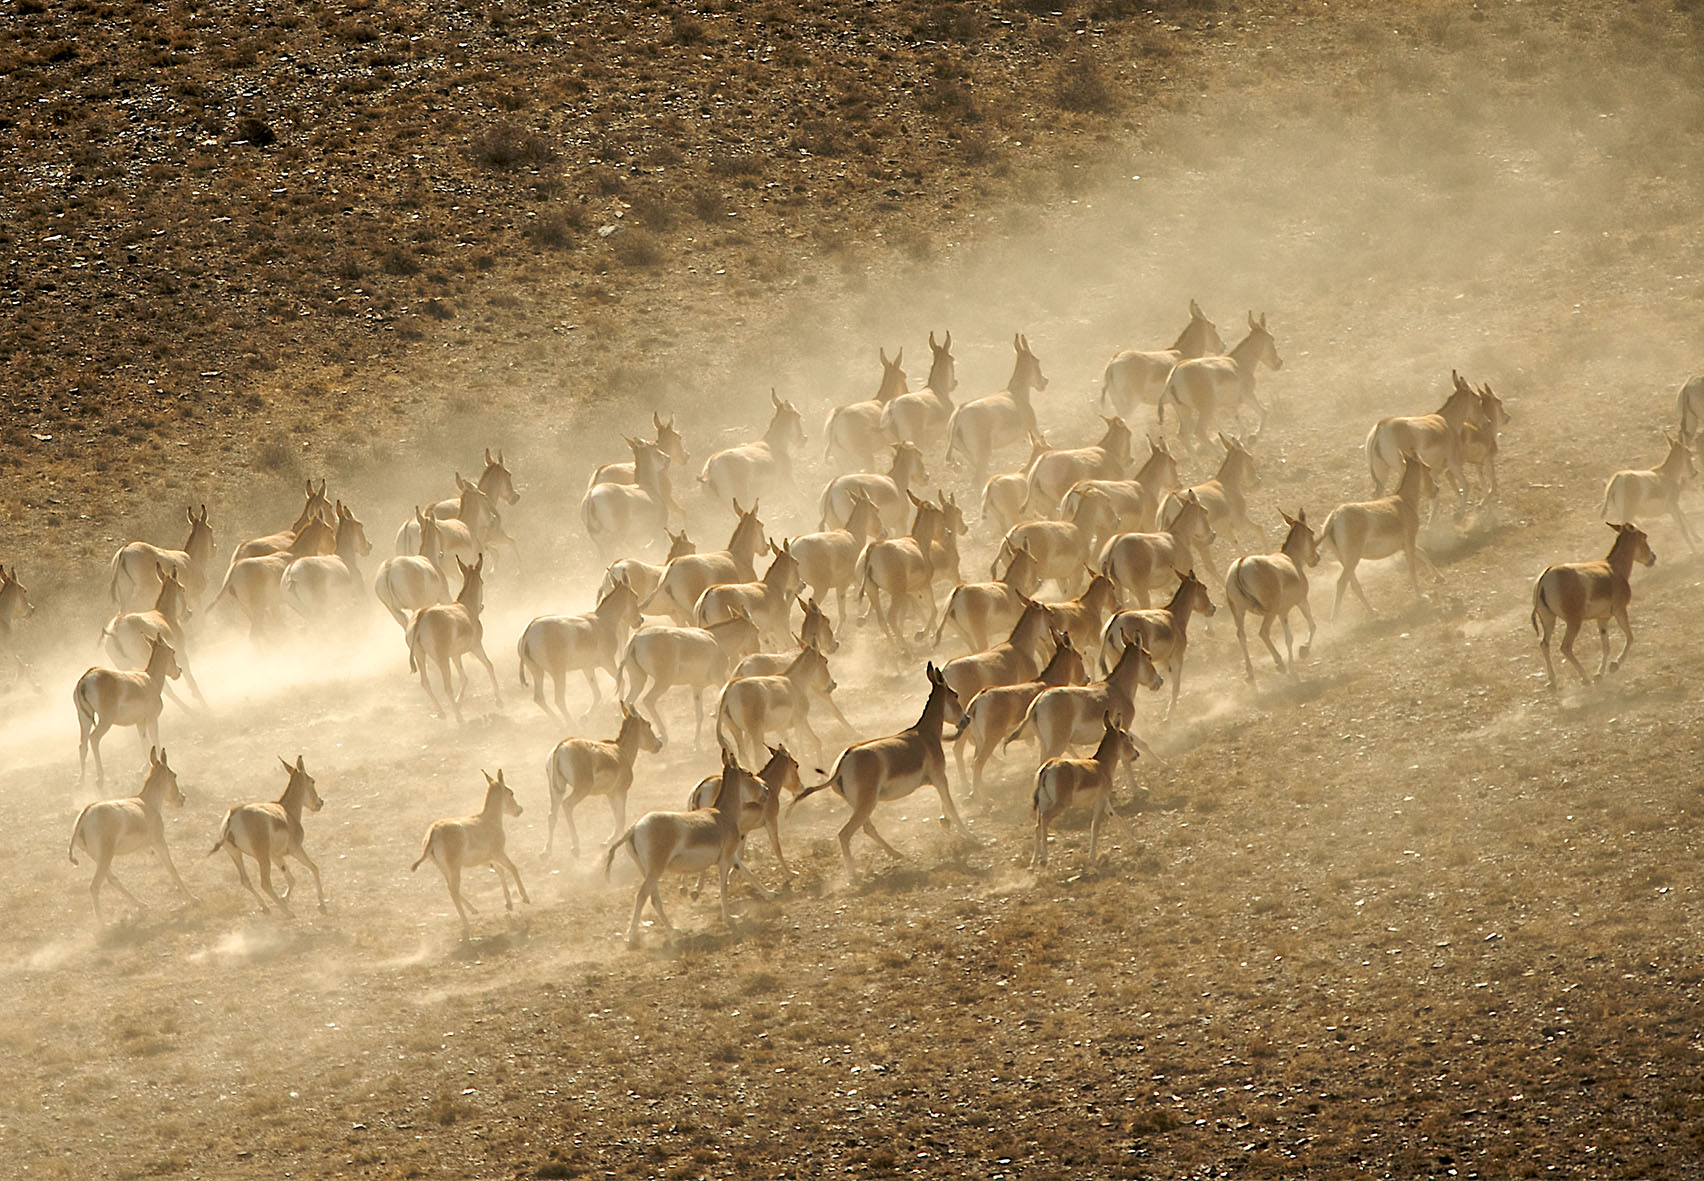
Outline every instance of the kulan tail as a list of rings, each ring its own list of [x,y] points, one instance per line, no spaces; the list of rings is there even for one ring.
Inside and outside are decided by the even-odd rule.
[[[229,824],[231,815],[229,811],[221,825],[218,839],[206,856],[211,857],[220,852],[230,841]]]
[[[588,537],[596,544],[599,540],[598,532],[593,527],[593,502],[590,491],[582,501],[581,506],[581,514],[583,526]]]
[[[553,808],[565,793],[566,784],[564,783],[558,767],[555,750],[553,750],[546,763],[546,773],[548,797],[551,801]],[[554,820],[554,810],[551,818]]]
[[[231,575],[235,565],[234,561],[232,567],[228,568],[227,573],[222,583],[219,591],[207,606],[205,614],[210,615],[213,608],[217,605],[228,595],[235,596],[232,586]]]
[[[432,845],[432,833],[429,832],[425,840],[422,853],[418,859],[410,867],[411,872],[415,871],[426,861],[430,858]]]
[[[1378,458],[1378,444],[1377,440],[1378,426],[1376,423],[1367,436],[1365,445],[1369,474],[1376,488],[1382,490],[1382,481],[1380,477]]]
[[[820,783],[807,787],[794,797],[788,807],[788,814],[805,799],[827,788],[833,788],[839,792],[842,764],[845,757],[844,751],[841,759],[837,761],[833,771],[829,778]]]
[[[86,697],[83,680],[81,678],[73,691],[74,706],[79,718],[80,728],[85,740],[96,721],[96,708]]]
[[[111,576],[109,582],[109,596],[115,604],[120,602],[118,590],[118,585],[123,563],[123,551],[121,550],[115,553],[111,563]]]
[[[960,450],[959,437],[957,426],[959,419],[959,408],[955,408],[948,420],[947,429],[948,443],[946,452],[943,461],[948,464],[952,462],[955,452]]]
[[[949,619],[957,593],[956,586],[941,613],[940,621],[933,639],[934,645],[938,648],[942,640],[944,629]]]
[[[1549,568],[1534,582],[1533,597],[1533,605],[1530,620],[1535,634],[1542,634],[1542,628],[1539,617],[1539,610],[1543,600],[1543,585],[1544,573],[1548,573]]]
[[[76,865],[80,864],[75,855],[75,851],[80,833],[82,820],[87,811],[86,806],[79,814],[76,822],[73,827],[68,850],[68,854],[71,864]]]
[[[1326,518],[1320,532],[1320,545],[1329,549],[1333,557],[1341,564],[1343,548],[1338,541],[1335,526],[1339,520],[1337,510],[1334,509]]]
[[[1039,695],[1031,704],[1020,723],[1004,741],[1001,746],[1002,752],[1014,742],[1025,736],[1026,729],[1034,729],[1034,722],[1035,702],[1040,700]]]
[[[630,826],[610,847],[605,857],[604,866],[604,874],[607,881],[609,878],[616,853],[624,847],[633,847],[635,827]]]
[[[418,628],[421,612],[417,611],[410,619],[405,629],[405,641],[409,655],[409,666],[410,672],[419,672],[419,666],[417,656]]]
[[[1243,559],[1239,558],[1226,572],[1226,597],[1229,604],[1233,587],[1239,597],[1257,612],[1262,615],[1270,614],[1270,610],[1247,586],[1243,578]]]
[[[726,711],[723,707],[722,702],[719,698],[717,707],[716,730],[716,735],[718,742],[724,750],[738,752],[738,747],[731,742],[724,727],[726,719]]]
[[[617,666],[615,692],[617,700],[626,700],[627,686],[633,686],[636,698],[639,685],[639,670],[629,671],[629,666],[637,661],[631,641],[628,646]]]

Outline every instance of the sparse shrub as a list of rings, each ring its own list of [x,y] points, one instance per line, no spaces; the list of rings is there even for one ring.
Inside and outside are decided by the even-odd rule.
[[[822,119],[812,119],[804,122],[789,142],[791,147],[803,149],[816,156],[833,157],[840,155],[843,150],[843,141],[838,125],[833,121]]]
[[[986,162],[995,155],[996,146],[992,138],[986,133],[978,129],[971,129],[963,132],[959,137],[957,147],[961,161],[970,165],[979,165]]]
[[[255,463],[263,470],[276,474],[284,474],[295,468],[295,455],[287,442],[277,438],[267,438],[259,444],[255,452]]]
[[[665,257],[665,252],[654,236],[638,227],[632,227],[615,236],[613,243],[615,254],[623,264],[636,269],[647,269],[659,265]]]
[[[380,35],[374,27],[362,21],[352,20],[339,25],[335,30],[336,36],[340,39],[355,45],[367,45],[378,40]]]
[[[579,227],[568,215],[560,211],[553,211],[540,216],[529,224],[528,236],[536,247],[551,249],[569,249],[576,245],[576,231]]]
[[[698,219],[707,223],[716,223],[726,216],[726,201],[719,191],[708,188],[701,188],[694,192],[691,199],[691,210]]]
[[[976,122],[982,118],[982,114],[969,87],[954,78],[941,78],[934,81],[923,97],[922,104],[925,109],[939,116],[962,122]]]
[[[914,222],[906,221],[898,224],[885,235],[889,243],[912,261],[921,262],[928,261],[934,254],[934,243],[929,234]]]
[[[937,0],[926,8],[916,23],[917,32],[928,39],[961,43],[967,43],[980,39],[983,26],[983,19],[977,5],[966,0]]]
[[[1113,87],[1106,71],[1095,58],[1086,58],[1077,61],[1063,63],[1056,74],[1055,89],[1058,105],[1065,110],[1088,114],[1107,114],[1114,105]]]
[[[359,261],[353,254],[343,253],[334,260],[332,270],[335,277],[346,282],[355,282],[361,278],[362,270]]]
[[[763,170],[763,157],[759,154],[747,152],[731,152],[716,157],[711,163],[710,169],[713,174],[724,176],[755,177],[761,175]]]
[[[604,376],[604,386],[613,395],[641,401],[656,401],[664,397],[669,391],[669,383],[663,369],[643,363],[620,362]],[[714,1003],[719,1006],[721,1002],[718,998]]]
[[[700,45],[707,39],[708,30],[704,23],[689,13],[677,12],[671,16],[671,28],[673,40],[678,45]]]
[[[521,166],[542,167],[554,161],[556,153],[545,138],[535,133],[524,132],[511,123],[505,121],[494,125],[475,137],[472,144],[472,154],[477,161],[491,167],[505,170]]]
[[[673,221],[673,209],[667,200],[655,192],[643,191],[632,195],[629,199],[630,212],[637,221],[651,230],[660,231],[668,229]]]
[[[413,276],[421,270],[420,263],[409,252],[399,247],[389,251],[383,256],[382,267],[385,273],[395,276]]]

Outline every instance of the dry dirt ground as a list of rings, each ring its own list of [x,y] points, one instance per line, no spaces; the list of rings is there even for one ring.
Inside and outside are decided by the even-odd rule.
[[[648,71],[688,47],[715,66],[793,27],[807,52],[746,78],[749,112],[712,148],[690,119],[657,137],[710,176],[771,80],[845,71],[868,92],[855,140],[902,137],[908,91],[878,74],[932,78],[937,56],[967,63],[987,157],[833,155],[821,200],[765,139],[717,191],[750,226],[708,237],[681,211],[647,229],[657,256],[613,254],[645,203],[563,165],[543,205],[594,192],[580,245],[525,252],[524,208],[467,250],[468,268],[389,275],[374,247],[461,258],[442,195],[407,196],[375,162],[373,236],[325,244],[332,271],[254,276],[265,298],[313,310],[288,324],[192,274],[201,228],[171,200],[169,293],[45,266],[40,216],[8,218],[8,384],[1,550],[41,607],[17,632],[32,675],[5,686],[0,816],[4,945],[0,1138],[16,1175],[77,1177],[1083,1176],[1693,1176],[1702,1157],[1700,892],[1691,878],[1702,792],[1693,622],[1703,566],[1667,520],[1649,522],[1659,564],[1636,573],[1630,661],[1605,683],[1547,691],[1529,621],[1531,579],[1546,563],[1601,554],[1605,477],[1659,459],[1676,389],[1700,364],[1701,30],[1689,5],[1447,5],[1021,8],[829,6],[638,8],[622,65]],[[1093,869],[1078,824],[1060,832],[1049,872],[1028,871],[1027,761],[1004,760],[969,848],[942,831],[932,795],[877,815],[904,862],[854,846],[872,880],[849,887],[834,844],[839,802],[816,796],[783,829],[800,876],[777,901],[739,890],[731,933],[708,898],[668,894],[682,939],[622,946],[634,879],[544,847],[543,758],[561,736],[515,685],[512,641],[531,614],[588,608],[597,573],[574,511],[587,472],[660,408],[678,413],[695,460],[760,430],[769,386],[811,406],[798,500],[763,506],[774,535],[814,529],[822,411],[875,388],[875,349],[905,346],[914,376],[928,331],[953,329],[964,397],[999,388],[1022,330],[1052,379],[1038,410],[1055,443],[1089,442],[1102,365],[1117,346],[1168,344],[1194,296],[1234,340],[1246,309],[1267,312],[1285,367],[1259,377],[1278,409],[1262,437],[1254,514],[1275,546],[1278,513],[1370,496],[1360,442],[1379,415],[1432,410],[1456,368],[1510,400],[1499,501],[1425,534],[1442,576],[1416,605],[1399,566],[1364,576],[1380,615],[1329,619],[1334,563],[1314,572],[1318,641],[1293,679],[1260,662],[1249,689],[1226,615],[1196,634],[1177,718],[1145,700],[1137,726],[1157,750]],[[190,799],[167,833],[198,905],[183,904],[147,857],[119,867],[151,909],[98,934],[63,840],[94,785],[78,786],[70,691],[105,613],[105,556],[128,535],[176,544],[183,499],[209,501],[222,547],[284,523],[306,474],[324,474],[368,522],[379,560],[398,521],[501,444],[524,490],[506,518],[529,563],[493,580],[488,630],[504,696],[475,674],[465,727],[432,719],[388,618],[352,618],[260,648],[215,612],[194,646],[208,713],[166,712],[162,731]],[[82,67],[230,41],[213,81],[308,52],[381,53],[406,17],[376,6],[287,26],[242,54],[235,7],[172,9],[154,34],[71,42],[68,28],[106,29],[125,6],[17,7],[7,53],[12,178],[82,133],[91,174],[130,167],[122,92],[79,95],[64,81]],[[649,102],[600,41],[597,78],[521,102],[589,53],[573,27],[493,5],[419,34],[491,76],[473,88],[530,133],[567,162],[592,156],[561,141],[576,95]],[[282,788],[275,755],[303,754],[327,802],[306,824],[331,903],[287,921],[259,914],[223,857],[204,861],[224,807]],[[434,871],[406,872],[430,820],[467,811],[501,765],[527,808],[508,830],[532,902],[505,916],[494,883],[475,880],[476,938],[465,943]],[[854,628],[834,671],[859,738],[909,723],[924,680]],[[404,128],[396,111],[290,79],[257,114],[202,81],[224,126],[310,127],[324,112],[365,111],[345,137]],[[642,763],[631,810],[675,806],[713,759],[683,742]],[[446,97],[393,157],[464,155],[489,123]],[[1094,39],[1098,76],[1132,88],[1096,112],[1056,65]],[[136,784],[136,740],[121,730],[107,740],[112,792]],[[693,537],[718,544],[728,513],[693,496]],[[177,397],[170,412],[137,403],[153,375]],[[973,526],[965,569],[985,565],[996,539]],[[114,225],[145,201],[115,175]],[[437,237],[412,245],[395,229],[417,211]],[[551,64],[510,83],[503,63],[535,55]],[[589,846],[607,823],[595,800],[579,817]],[[137,59],[137,100],[169,63]],[[103,371],[111,346],[138,351],[132,368]],[[189,376],[241,374],[201,397]],[[765,212],[770,182],[806,187]],[[326,327],[337,298],[366,309]],[[931,455],[942,487],[974,493]],[[613,730],[607,704],[580,730]],[[850,136],[832,109],[816,131]]]

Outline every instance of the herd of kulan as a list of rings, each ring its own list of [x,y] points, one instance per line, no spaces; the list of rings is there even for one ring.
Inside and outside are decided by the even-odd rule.
[[[566,738],[548,758],[549,853],[559,814],[579,855],[573,809],[586,796],[607,796],[616,822],[603,869],[625,850],[642,872],[627,938],[637,940],[647,899],[667,927],[658,881],[666,874],[719,870],[722,906],[747,833],[764,827],[783,871],[779,804],[831,788],[851,810],[838,836],[848,875],[859,876],[850,841],[859,831],[897,857],[872,822],[876,807],[932,784],[955,831],[974,841],[950,794],[944,743],[953,741],[960,780],[985,802],[984,764],[1016,741],[1036,742],[1034,865],[1047,863],[1050,822],[1073,805],[1090,810],[1089,860],[1112,807],[1114,774],[1147,748],[1129,729],[1138,692],[1171,682],[1167,716],[1178,700],[1191,617],[1216,611],[1203,571],[1231,612],[1249,680],[1248,616],[1279,670],[1293,669],[1292,611],[1314,632],[1308,573],[1328,548],[1341,564],[1333,614],[1351,589],[1370,612],[1357,564],[1403,554],[1415,595],[1427,558],[1416,539],[1444,484],[1464,506],[1495,496],[1499,432],[1509,418],[1497,394],[1458,375],[1435,413],[1378,420],[1365,440],[1374,498],[1337,506],[1316,529],[1298,508],[1277,551],[1241,556],[1219,571],[1211,547],[1218,533],[1262,536],[1247,510],[1266,407],[1255,395],[1257,367],[1283,364],[1263,313],[1230,349],[1196,304],[1172,349],[1119,352],[1104,371],[1101,437],[1087,446],[1057,449],[1042,435],[1031,398],[1048,383],[1025,336],[1014,336],[1015,366],[1004,390],[958,402],[951,336],[935,341],[926,385],[911,391],[900,354],[887,358],[874,397],[832,408],[824,428],[824,462],[835,474],[821,490],[819,530],[778,542],[768,537],[758,507],[796,493],[795,466],[806,437],[800,410],[775,394],[763,437],[710,455],[696,481],[710,512],[732,511],[726,547],[700,552],[687,537],[675,481],[689,457],[672,419],[653,413],[654,439],[627,438],[632,460],[598,467],[580,505],[584,529],[610,565],[591,611],[534,618],[517,640],[520,675],[540,707],[569,721],[563,682],[578,670],[600,708],[599,669],[615,680],[621,719],[613,739]],[[214,533],[205,507],[187,511],[189,535],[181,550],[132,541],[111,560],[110,594],[118,610],[102,633],[115,665],[88,669],[73,687],[83,766],[113,726],[137,726],[150,763],[139,794],[87,805],[69,842],[96,862],[91,891],[98,920],[104,882],[139,904],[110,872],[116,854],[153,849],[183,888],[166,848],[161,806],[183,800],[158,732],[163,700],[178,677],[200,699],[187,659],[188,626],[214,576]],[[481,624],[484,578],[519,552],[498,511],[520,499],[502,454],[487,453],[480,479],[411,515],[371,588],[402,630],[409,663],[437,710],[434,675],[459,722],[469,655],[498,683]],[[1552,629],[1562,622],[1561,654],[1586,681],[1572,646],[1583,623],[1596,620],[1603,646],[1597,677],[1627,657],[1631,566],[1656,560],[1638,520],[1666,511],[1690,546],[1695,537],[1679,506],[1704,416],[1704,376],[1683,386],[1668,454],[1655,469],[1614,474],[1602,509],[1615,534],[1604,559],[1551,565],[1534,583],[1531,618],[1553,688]],[[357,561],[372,549],[354,512],[313,482],[291,527],[238,545],[214,601],[233,600],[258,638],[278,627],[287,607],[312,620],[366,595]],[[914,726],[845,747],[823,781],[806,787],[785,739],[825,752],[811,716],[825,710],[844,727],[830,667],[851,594],[878,623],[885,660],[941,648],[950,630],[966,654],[924,666],[927,694]],[[303,846],[302,811],[321,807],[314,780],[298,756],[280,799],[230,808],[216,838],[248,890],[288,914],[291,857],[320,877]],[[636,760],[668,740],[658,698],[674,687],[689,690],[701,739],[705,690],[717,689],[713,719],[721,769],[694,788],[684,810],[654,812],[623,826]],[[521,809],[499,770],[475,815],[433,823],[420,858],[440,868],[468,935],[461,871],[490,865],[504,889],[527,893],[505,849],[503,822]],[[965,581],[959,549],[970,530],[956,494],[921,492],[933,455],[980,496],[979,524],[995,548],[988,581]],[[15,569],[0,568],[0,657],[32,608]],[[1164,433],[1169,412],[1184,449],[1223,452],[1213,478],[1186,488]],[[1128,418],[1151,405],[1162,433],[1136,454]],[[1247,406],[1259,419],[1248,441],[1217,428]],[[995,458],[1028,450],[1022,468],[990,476]],[[1626,636],[1620,658],[1609,659],[1609,621]],[[657,563],[622,555],[667,552]]]

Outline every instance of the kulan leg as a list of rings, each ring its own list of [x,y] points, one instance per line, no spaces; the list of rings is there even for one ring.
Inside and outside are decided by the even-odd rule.
[[[499,853],[496,863],[501,865],[513,879],[514,883],[522,901],[530,905],[530,899],[524,886],[517,869],[505,853]]]
[[[271,857],[263,848],[263,855],[257,858],[257,870],[261,885],[267,897],[271,898],[281,911],[288,916],[290,912],[287,903],[283,897],[278,894],[271,881]]]
[[[1581,620],[1567,619],[1564,623],[1563,637],[1560,643],[1560,650],[1565,659],[1572,665],[1580,677],[1582,682],[1587,684],[1591,683],[1591,678],[1576,657],[1574,651],[1574,643],[1581,626]]]
[[[850,850],[851,838],[864,824],[868,814],[855,808],[853,814],[839,832],[837,836],[842,852],[849,879],[854,882],[859,881],[859,874]]]
[[[434,714],[442,715],[443,707],[430,683],[427,658],[421,655],[416,660],[420,682],[432,704]],[[447,670],[443,675],[447,678]]]
[[[626,790],[618,790],[610,793],[608,797],[613,826],[610,835],[604,843],[605,849],[615,843],[625,831],[625,815],[627,794]]]
[[[1089,853],[1088,860],[1091,867],[1098,861],[1098,844],[1102,828],[1105,822],[1106,814],[1110,807],[1109,791],[1103,790],[1097,797],[1091,819]]]
[[[551,675],[553,687],[553,695],[558,714],[562,717],[565,723],[571,723],[571,719],[566,707],[565,688],[566,673],[561,671],[553,671]]]
[[[101,739],[112,726],[104,717],[97,721],[89,735],[89,748],[92,754],[97,774],[97,787],[104,785],[104,767],[100,749]]]
[[[766,824],[773,850],[784,874],[784,880],[795,875],[785,858],[779,838],[779,818],[778,813],[768,817]]]
[[[1535,614],[1539,616],[1541,653],[1544,661],[1548,686],[1553,689],[1556,687],[1556,678],[1551,649],[1551,645],[1555,621],[1555,616],[1546,610],[1535,608]]]
[[[451,661],[447,658],[442,658],[437,662],[445,693],[451,704],[453,713],[458,723],[464,721],[461,709],[461,698],[466,688],[466,677],[462,676],[461,692],[456,691],[451,674]]]
[[[1259,637],[1271,655],[1278,670],[1282,672],[1285,667],[1284,659],[1277,649],[1271,637],[1271,628],[1274,621],[1273,615],[1263,615],[1261,626],[1259,630]],[[1252,669],[1250,669],[1250,678],[1252,681]]]
[[[139,910],[147,909],[111,872],[111,854],[105,856],[98,856],[95,873],[90,886],[90,892],[98,923],[104,927],[105,921],[100,895],[102,885],[109,882],[134,906]]]
[[[298,847],[290,851],[292,855],[308,867],[313,876],[316,889],[318,908],[321,913],[326,912],[327,908],[321,880],[321,875],[316,863],[310,859],[303,849]]]
[[[1624,663],[1633,641],[1633,637],[1625,608],[1614,611],[1614,618],[1619,625],[1624,636],[1624,646],[1619,655],[1609,666],[1609,671],[1613,672],[1618,670]],[[1605,631],[1607,648],[1607,627]]]
[[[1254,680],[1254,672],[1246,638],[1245,621],[1245,610],[1233,603],[1232,610],[1237,636],[1245,662],[1245,672],[1246,678],[1251,684]]]
[[[580,846],[578,835],[573,816],[574,808],[584,797],[583,793],[575,791],[562,803],[562,811],[563,819],[568,829],[571,845],[571,856],[577,860],[580,855]]]
[[[533,699],[538,707],[549,717],[550,711],[544,697],[544,684],[545,672],[539,665],[523,658],[522,664],[523,674],[530,665],[533,676]]]
[[[942,806],[947,816],[963,837],[971,844],[979,844],[978,839],[971,832],[958,810],[950,792],[943,757],[941,766],[935,769],[932,775],[932,779],[940,797]]]
[[[225,847],[238,873],[241,885],[254,895],[264,912],[268,911],[266,899],[255,887],[247,872],[241,851],[232,843],[227,843]]]
[[[1286,662],[1280,664],[1280,670],[1284,671],[1287,663],[1289,673],[1294,673],[1295,669],[1294,642],[1293,632],[1289,622],[1289,611],[1285,609],[1278,612],[1277,617],[1281,626],[1286,645]]]
[[[500,710],[502,704],[500,688],[493,663],[484,650],[482,644],[476,644],[471,651],[474,656],[486,669],[492,685],[495,703]]]
[[[1301,613],[1308,626],[1308,633],[1307,640],[1301,645],[1299,652],[1302,659],[1306,660],[1309,656],[1317,631],[1317,626],[1307,599],[1303,597],[1297,604],[1297,608]]]
[[[743,840],[741,846],[736,849],[728,864],[728,870],[737,869],[749,881],[754,889],[764,898],[774,898],[774,892],[768,889],[749,869],[743,862]]]
[[[162,836],[155,845],[155,851],[165,865],[172,880],[180,892],[192,902],[197,901],[181,877],[171,857],[167,846]]]
[[[513,911],[512,891],[510,889],[508,880],[496,859],[493,859],[488,865],[498,880],[503,893],[506,911]]]
[[[471,938],[471,926],[468,915],[470,911],[477,913],[477,908],[463,898],[461,890],[461,869],[459,865],[441,866],[451,898],[461,919],[464,939]]]
[[[648,880],[641,882],[636,893],[635,901],[627,935],[628,946],[636,946],[643,909],[647,899],[656,898],[659,916],[662,915],[660,897],[655,896],[655,882]]]

